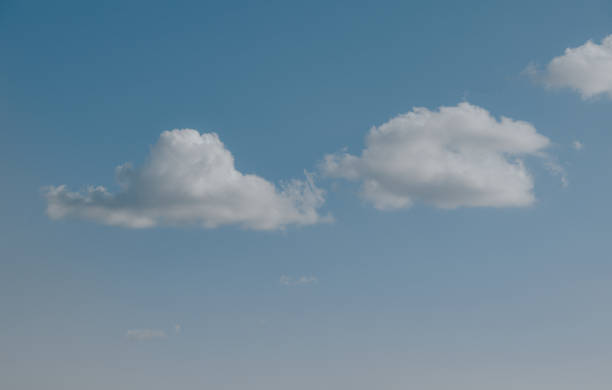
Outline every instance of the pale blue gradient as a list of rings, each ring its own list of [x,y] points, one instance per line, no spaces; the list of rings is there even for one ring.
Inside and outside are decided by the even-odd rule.
[[[612,3],[606,1],[260,2],[3,2],[0,10],[0,388],[20,390],[141,389],[336,389],[607,390],[612,384],[610,221],[612,217],[611,99],[582,100],[575,92],[546,90],[520,74],[530,62],[544,64],[567,48],[612,34]],[[323,211],[333,213],[336,223],[258,233],[228,226],[212,230],[189,228],[122,229],[75,221],[50,221],[44,214],[43,186],[65,184],[76,189],[98,183],[114,189],[113,168],[129,160],[140,165],[163,129],[186,128],[217,132],[235,157],[237,169],[277,181],[302,176],[303,169],[313,170],[324,155],[345,147],[357,154],[368,129],[416,106],[454,105],[465,99],[498,115],[528,121],[555,143],[549,151],[566,170],[570,183],[567,189],[537,161],[529,162],[538,203],[527,209],[462,209],[447,211],[419,205],[401,212],[378,212],[357,197],[357,186],[317,179],[329,191]],[[125,337],[128,329],[163,329],[168,338],[138,342]],[[280,275],[318,277],[318,284],[282,286]],[[580,153],[571,147],[575,139],[586,145]]]

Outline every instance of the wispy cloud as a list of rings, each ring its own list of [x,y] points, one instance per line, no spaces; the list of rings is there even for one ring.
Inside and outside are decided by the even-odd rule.
[[[318,284],[318,278],[311,276],[302,276],[294,278],[294,277],[283,275],[280,278],[280,284],[286,286],[294,286],[314,284]]]
[[[544,163],[547,170],[552,174],[559,177],[561,181],[562,186],[565,187],[569,186],[569,180],[566,172],[564,168],[556,161],[549,156],[545,156],[546,159]]]
[[[578,151],[582,150],[584,147],[583,143],[577,140],[574,140],[572,144],[573,148]]]

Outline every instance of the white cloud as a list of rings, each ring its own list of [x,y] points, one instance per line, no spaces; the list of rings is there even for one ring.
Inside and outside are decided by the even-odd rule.
[[[533,192],[533,179],[527,170],[521,157],[530,155],[544,157],[543,151],[550,143],[546,137],[538,133],[530,123],[503,117],[498,121],[484,109],[464,102],[452,107],[440,107],[438,111],[431,111],[425,108],[415,108],[410,112],[396,117],[378,127],[372,127],[366,139],[366,147],[359,156],[349,154],[345,151],[326,156],[321,165],[322,171],[329,177],[349,179],[362,182],[362,196],[379,209],[394,209],[410,207],[416,200],[442,208],[453,208],[463,206],[500,207],[517,207],[531,205],[535,199]]]
[[[160,330],[150,329],[131,329],[126,332],[126,337],[133,340],[142,341],[152,340],[159,339],[164,339],[167,337],[164,331]]]
[[[601,44],[596,44],[590,40],[581,46],[574,48],[567,48],[564,54],[555,58],[547,65],[543,79],[546,85],[560,88],[565,87],[570,88],[580,93],[583,99],[591,98],[599,95],[606,94],[612,98],[612,34],[602,40]]]
[[[582,150],[584,147],[583,143],[577,140],[574,140],[572,144],[573,148],[578,151]]]
[[[306,172],[306,181],[293,180],[278,187],[272,183],[254,174],[243,174],[235,169],[233,156],[215,133],[200,134],[197,130],[186,129],[163,132],[145,164],[137,170],[127,163],[116,168],[117,181],[122,188],[116,193],[112,193],[102,186],[89,186],[85,192],[71,192],[64,185],[48,187],[45,194],[48,201],[47,213],[52,219],[73,218],[92,220],[103,224],[136,228],[142,228],[160,225],[195,224],[210,228],[234,224],[250,229],[267,230],[282,228],[288,225],[308,225],[329,220],[329,217],[321,217],[316,210],[324,203],[323,191],[314,185],[312,176]]]
[[[317,284],[319,279],[313,276],[303,276],[295,278],[286,275],[282,275],[280,278],[280,284],[286,286],[295,286],[313,284]]]

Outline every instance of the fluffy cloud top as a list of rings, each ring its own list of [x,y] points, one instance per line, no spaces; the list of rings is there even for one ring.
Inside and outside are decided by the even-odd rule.
[[[412,112],[397,116],[381,126],[372,128],[367,136],[365,149],[357,156],[343,152],[326,156],[322,164],[322,170],[327,176],[362,181],[362,196],[379,209],[393,209],[409,207],[415,201],[420,201],[442,208],[455,208],[461,206],[503,207],[512,206],[527,206],[534,203],[533,180],[520,157],[528,155],[540,156],[550,142],[529,123],[504,117],[498,121],[484,109],[465,102],[453,107],[442,107],[437,111],[431,111],[425,108],[414,108]]]
[[[553,87],[567,87],[579,92],[583,98],[590,98],[598,95],[606,94],[612,98],[612,35],[608,35],[599,45],[589,40],[581,46],[574,48],[566,48],[564,55],[555,58],[548,64],[544,78],[546,85]]]
[[[104,224],[136,228],[142,228],[165,224],[197,224],[211,228],[221,225],[236,224],[245,228],[261,230],[278,229],[290,224],[301,225],[313,224],[326,220],[316,212],[324,201],[323,192],[315,186],[310,175],[306,174],[306,181],[293,180],[279,187],[254,174],[244,174],[236,170],[233,157],[215,133],[200,134],[197,130],[184,129],[164,132],[152,149],[149,158],[143,166],[135,170],[129,163],[116,168],[117,180],[121,188],[119,192],[112,193],[102,186],[90,187],[84,192],[71,192],[64,185],[47,188],[45,194],[48,201],[47,215],[55,219],[71,217],[96,221]]]

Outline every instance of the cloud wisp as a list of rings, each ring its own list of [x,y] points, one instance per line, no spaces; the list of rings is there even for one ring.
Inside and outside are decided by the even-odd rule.
[[[306,276],[294,277],[283,275],[280,278],[279,283],[284,286],[298,286],[309,285],[318,283],[318,278],[311,276]]]
[[[564,54],[551,60],[544,70],[540,71],[533,65],[529,65],[525,71],[532,76],[541,81],[547,86],[553,88],[569,88],[578,92],[584,100],[603,95],[612,98],[612,34],[602,40],[600,45],[590,40],[578,47],[565,49]]]
[[[575,140],[574,142],[573,140],[572,146],[576,151],[580,151],[584,148],[584,144],[581,142],[577,140]]]
[[[102,186],[92,186],[81,192],[70,192],[65,185],[47,187],[44,192],[48,202],[47,213],[52,219],[71,218],[90,220],[108,225],[136,228],[143,228],[161,225],[199,225],[210,228],[226,225],[237,225],[247,229],[262,230],[281,229],[288,225],[310,225],[327,221],[330,217],[320,216],[317,210],[324,203],[324,192],[315,186],[312,175],[307,173],[305,180],[291,180],[278,186],[254,174],[244,174],[235,169],[233,156],[215,133],[203,133],[190,129],[165,131],[151,150],[148,160],[138,169],[128,163],[116,168],[117,181],[121,187],[118,192],[112,193]]]
[[[325,176],[362,182],[362,197],[380,210],[407,208],[417,201],[447,209],[464,206],[471,207],[524,207],[534,203],[535,197],[533,193],[534,181],[524,164],[523,157],[528,156],[547,158],[543,150],[551,144],[548,138],[538,133],[533,124],[504,117],[498,120],[486,110],[463,101],[456,106],[439,108],[436,112],[422,107],[394,118],[378,127],[373,127],[367,135],[365,148],[360,155],[353,155],[344,151],[326,156],[320,166]]]

